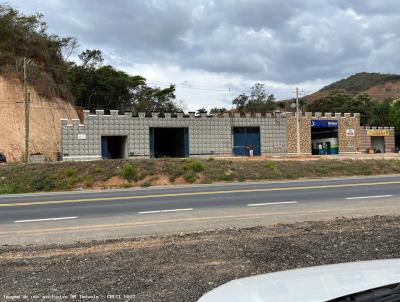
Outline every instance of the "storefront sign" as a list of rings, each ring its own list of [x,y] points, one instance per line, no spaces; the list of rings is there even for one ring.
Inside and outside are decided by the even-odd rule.
[[[328,127],[337,128],[338,126],[338,121],[336,120],[311,120],[311,127],[318,128],[324,128]]]
[[[78,140],[86,140],[86,134],[78,134]]]
[[[367,136],[389,136],[390,134],[389,130],[387,129],[370,129],[372,130],[367,130]]]
[[[349,137],[354,137],[355,135],[355,130],[353,129],[346,129],[346,136]]]

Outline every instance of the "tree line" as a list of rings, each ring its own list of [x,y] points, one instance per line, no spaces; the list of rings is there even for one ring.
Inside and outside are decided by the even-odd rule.
[[[22,62],[24,57],[28,58],[30,63],[28,67],[28,81],[37,91],[41,95],[45,97],[61,97],[87,109],[115,109],[123,111],[143,111],[147,112],[156,111],[181,111],[182,109],[175,100],[175,86],[171,84],[168,88],[151,87],[147,85],[144,77],[136,75],[132,76],[109,65],[105,65],[101,51],[96,49],[83,51],[73,60],[74,54],[80,46],[76,38],[72,37],[62,37],[49,34],[42,14],[25,15],[8,5],[0,5],[0,74],[6,77],[16,77],[22,80]]]

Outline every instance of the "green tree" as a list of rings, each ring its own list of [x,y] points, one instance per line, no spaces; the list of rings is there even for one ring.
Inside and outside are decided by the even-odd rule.
[[[203,107],[199,109],[195,112],[198,114],[207,113],[208,112],[206,108]]]
[[[371,110],[368,121],[370,126],[383,126],[381,127],[389,126],[390,123],[389,118],[390,111],[391,109],[392,99],[386,99],[380,102],[376,102],[371,106]]]
[[[175,101],[175,86],[171,85],[167,88],[162,89],[157,87],[153,88],[145,85],[141,85],[135,90],[132,100],[132,107],[133,111],[138,112],[159,112],[163,113],[168,112],[179,112],[183,110]]]
[[[228,110],[224,107],[218,108],[219,107],[214,107],[210,109],[210,114],[218,114],[226,112]]]
[[[264,84],[260,83],[256,83],[251,89],[250,94],[242,94],[235,98],[232,102],[236,109],[242,112],[266,112],[275,110],[277,107],[273,94],[269,95],[267,93]]]
[[[390,126],[391,126],[395,127],[396,133],[399,134],[400,134],[400,100],[396,100],[398,101],[394,101],[390,108],[389,113],[389,118]]]
[[[319,98],[312,103],[307,106],[307,110],[313,112],[337,112],[360,113],[361,120],[361,124],[366,125],[370,123],[373,119],[372,109],[374,105],[370,98],[367,94],[362,94],[355,97],[348,94],[341,90],[335,90],[337,91],[332,91],[327,95]]]

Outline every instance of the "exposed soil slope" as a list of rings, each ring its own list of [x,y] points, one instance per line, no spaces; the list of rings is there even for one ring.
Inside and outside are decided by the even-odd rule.
[[[55,160],[57,151],[59,151],[60,143],[60,118],[78,118],[77,114],[72,104],[59,98],[55,98],[50,100],[40,97],[32,87],[28,87],[31,94],[30,121],[30,153],[42,153],[50,160]],[[24,106],[22,102],[23,98],[23,88],[21,82],[17,80],[11,81],[0,76],[0,123],[1,127],[0,144],[0,151],[5,153],[9,161],[19,161],[23,158],[24,146]]]

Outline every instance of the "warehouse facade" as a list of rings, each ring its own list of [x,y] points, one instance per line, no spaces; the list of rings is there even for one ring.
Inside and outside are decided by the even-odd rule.
[[[291,113],[244,114],[236,113],[225,113],[213,116],[205,114],[196,115],[192,111],[188,114],[180,113],[173,114],[169,113],[148,115],[141,113],[134,115],[130,112],[120,114],[112,109],[109,114],[105,114],[103,110],[96,110],[96,114],[92,114],[88,111],[84,111],[83,123],[78,120],[61,120],[62,160],[93,160],[109,158],[135,158],[237,156],[282,156],[297,154],[297,117]],[[360,140],[363,134],[358,114],[337,114],[306,113],[299,116],[300,148],[301,154],[320,154],[357,153],[361,152],[361,146],[366,147],[368,140]]]

